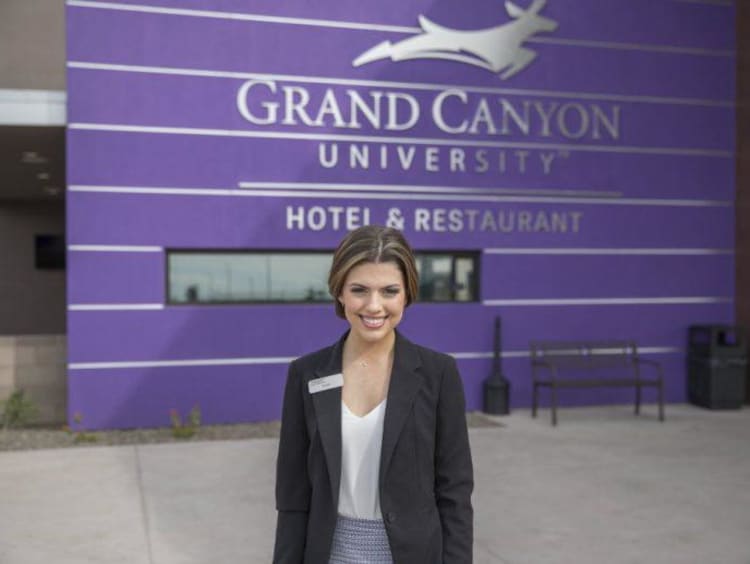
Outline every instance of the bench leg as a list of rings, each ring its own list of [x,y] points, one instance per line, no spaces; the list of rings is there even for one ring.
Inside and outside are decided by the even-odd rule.
[[[554,384],[550,387],[551,391],[551,404],[552,412],[551,410],[552,425],[555,426],[557,425],[557,388]]]
[[[658,398],[659,420],[663,423],[665,419],[664,415],[663,394],[663,383],[660,379],[658,387]]]
[[[538,392],[538,387],[536,383],[536,382],[533,383],[532,392],[532,418],[536,418],[537,414]]]
[[[635,415],[640,415],[641,395],[642,388],[640,384],[641,383],[636,383],[635,407]]]

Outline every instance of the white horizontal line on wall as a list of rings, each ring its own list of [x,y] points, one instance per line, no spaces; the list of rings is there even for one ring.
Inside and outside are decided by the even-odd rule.
[[[153,66],[131,65],[77,61],[68,61],[67,66],[75,69],[187,76],[194,77],[267,80],[342,86],[370,86],[417,90],[440,91],[451,89],[460,89],[468,92],[515,96],[526,96],[560,98],[580,100],[596,100],[617,102],[718,107],[735,108],[735,100],[719,100],[673,97],[632,95],[603,93],[507,88],[494,88],[469,85],[438,83],[403,82],[376,80],[362,80],[340,77],[307,76],[266,73],[254,73]]]
[[[145,246],[123,245],[68,245],[68,251],[95,252],[141,252],[145,253],[162,252],[164,247],[156,246]]]
[[[68,0],[67,5],[77,7],[155,14],[183,16],[213,19],[220,19],[289,25],[293,25],[367,31],[379,31],[408,34],[422,32],[420,28],[416,27],[320,19],[282,16],[274,16],[259,14],[161,7],[154,6],[82,0]]]
[[[395,33],[411,34],[424,33],[420,27],[390,25],[374,23],[319,19],[232,12],[160,7],[154,6],[83,0],[68,0],[67,5],[75,7],[122,11],[216,19],[225,19],[235,21],[247,21],[287,25],[295,25],[359,31],[379,31]],[[556,38],[529,38],[528,42],[555,44],[561,46],[583,46],[587,47],[620,50],[634,50],[659,53],[666,52],[678,54],[723,57],[734,57],[734,51],[667,45],[626,43]]]
[[[685,351],[678,347],[642,347],[638,346],[638,354],[669,354],[682,353]],[[459,360],[489,359],[494,357],[494,352],[460,352],[456,353],[447,353]],[[502,358],[527,358],[531,356],[530,350],[518,350],[516,351],[504,351],[500,354]]]
[[[127,133],[138,133],[247,138],[348,142],[390,144],[408,144],[459,147],[463,146],[505,149],[526,149],[557,150],[625,154],[641,154],[727,158],[735,157],[733,151],[711,149],[666,147],[591,145],[527,142],[511,142],[438,138],[347,135],[325,133],[321,134],[271,131],[259,131],[201,128],[92,123],[70,123],[67,129]]]
[[[249,358],[224,358],[202,359],[148,361],[104,362],[70,363],[67,368],[75,370],[96,369],[137,368],[185,367],[190,366],[210,366],[233,365],[274,364],[288,364],[297,357],[251,357]]]
[[[154,303],[128,304],[122,303],[117,304],[68,304],[68,311],[120,311],[143,310],[164,310],[164,304]]]
[[[639,199],[627,198],[611,199],[605,198],[547,197],[495,196],[467,195],[421,195],[406,193],[369,193],[365,192],[357,193],[352,192],[345,195],[349,199],[382,199],[428,201],[462,201],[524,203],[550,203],[608,205],[665,206],[690,207],[729,207],[734,204],[729,201],[659,199]],[[249,195],[268,197],[288,197],[334,199],[342,197],[340,193],[319,191],[299,192],[248,190]]]
[[[729,303],[734,302],[732,297],[698,297],[686,296],[684,297],[631,297],[587,298],[562,298],[518,299],[493,299],[483,300],[482,304],[486,306],[577,306],[600,305],[679,305],[702,304]]]
[[[597,205],[671,206],[672,207],[733,207],[733,201],[711,200],[625,198],[611,199],[613,198],[539,197],[464,195],[437,195],[402,193],[383,193],[371,192],[343,194],[339,192],[309,191],[252,190],[226,189],[145,187],[125,187],[73,185],[68,187],[68,192],[117,193],[132,194],[164,194],[184,196],[247,197],[284,197],[330,199],[373,200],[462,201],[522,203],[546,204],[551,203]]]
[[[589,255],[616,256],[620,255],[667,256],[696,256],[735,255],[735,249],[709,248],[486,248],[481,251],[486,254],[507,255]],[[105,252],[142,252],[146,253],[161,252],[165,249],[159,246],[124,246],[102,245],[69,245],[67,250],[74,251]]]
[[[622,196],[622,192],[591,190],[549,189],[515,188],[493,188],[433,186],[415,185],[332,183],[286,182],[239,182],[239,187],[245,189],[316,191],[320,190],[327,191],[358,192],[367,191],[413,193],[479,194],[496,194],[527,196],[531,195],[538,196],[574,197],[579,196],[606,198],[617,198]]]
[[[180,188],[158,187],[105,186],[81,185],[69,185],[68,192],[118,193],[133,194],[156,194],[202,196],[238,196],[249,195],[245,191],[234,189],[210,188]]]
[[[486,254],[513,255],[665,255],[669,256],[674,255],[734,255],[735,251],[731,249],[705,248],[487,248],[482,251]]]
[[[482,304],[486,306],[575,306],[598,305],[626,305],[697,304],[730,303],[734,300],[730,297],[688,297],[672,297],[604,298],[572,298],[508,299],[493,299],[483,300]],[[164,310],[164,304],[69,304],[68,311],[121,311],[144,310]]]
[[[226,358],[167,360],[133,361],[68,363],[68,369],[73,370],[89,370],[139,368],[186,367],[193,366],[225,366],[248,365],[288,364],[298,357],[246,357],[244,358]],[[494,353],[490,352],[458,352],[449,354],[458,360],[491,359]],[[682,349],[674,347],[639,347],[638,352],[644,354],[662,354],[683,353]],[[527,349],[515,351],[505,351],[501,353],[501,358],[522,358],[531,356]]]
[[[667,45],[630,43],[618,42],[607,42],[587,40],[544,37],[531,37],[525,41],[531,43],[553,44],[563,46],[583,47],[629,51],[643,51],[647,52],[689,55],[709,56],[730,58],[735,56],[735,52],[730,50],[723,50]]]

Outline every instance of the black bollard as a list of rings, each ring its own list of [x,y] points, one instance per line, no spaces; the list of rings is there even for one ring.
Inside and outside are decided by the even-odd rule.
[[[509,414],[510,409],[510,382],[502,375],[501,358],[501,319],[498,315],[495,319],[493,362],[492,370],[489,376],[485,381],[484,396],[484,412],[489,414],[498,415],[505,415]]]

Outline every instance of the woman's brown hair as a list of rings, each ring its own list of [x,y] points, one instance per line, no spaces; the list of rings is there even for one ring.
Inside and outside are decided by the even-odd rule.
[[[392,262],[396,264],[404,278],[406,298],[406,307],[417,299],[419,283],[419,278],[412,249],[400,231],[392,228],[374,225],[369,225],[357,229],[349,233],[340,243],[334,254],[328,280],[329,291],[334,299],[337,317],[345,318],[344,309],[338,299],[342,292],[347,276],[352,269],[363,263],[377,263]]]

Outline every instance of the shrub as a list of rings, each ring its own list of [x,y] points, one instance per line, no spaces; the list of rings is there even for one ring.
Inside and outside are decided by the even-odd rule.
[[[171,423],[173,437],[180,439],[188,439],[194,436],[201,424],[201,414],[199,406],[196,404],[189,413],[185,421],[183,422],[178,410],[174,408],[170,410],[169,414]]]
[[[31,399],[26,396],[24,390],[19,389],[14,391],[7,399],[2,402],[2,415],[0,419],[4,431],[10,428],[17,427],[23,427],[35,419],[38,414],[38,408]]]
[[[83,415],[79,412],[75,412],[73,418],[75,428],[73,429],[67,426],[63,427],[68,433],[73,435],[74,439],[74,443],[78,444],[83,443],[92,443],[97,441],[97,437],[94,433],[89,433],[81,429],[83,419]]]

